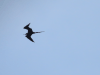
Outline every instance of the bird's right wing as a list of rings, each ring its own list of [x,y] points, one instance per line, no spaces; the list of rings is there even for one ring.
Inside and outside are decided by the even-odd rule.
[[[28,36],[26,36],[30,41],[34,42],[32,38]]]

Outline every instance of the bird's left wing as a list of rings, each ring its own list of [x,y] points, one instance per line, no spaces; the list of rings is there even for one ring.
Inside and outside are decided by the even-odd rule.
[[[24,29],[28,29],[30,24],[30,23],[24,27]]]

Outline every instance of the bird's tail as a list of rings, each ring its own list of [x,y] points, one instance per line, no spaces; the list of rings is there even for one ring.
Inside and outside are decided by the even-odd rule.
[[[22,35],[28,35],[26,34],[28,33],[24,34]]]
[[[40,33],[45,31],[40,31],[42,32],[33,32],[36,33]]]
[[[42,31],[40,32],[44,32],[46,31]]]

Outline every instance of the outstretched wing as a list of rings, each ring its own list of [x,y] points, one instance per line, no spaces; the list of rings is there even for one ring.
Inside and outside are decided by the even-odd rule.
[[[28,34],[29,32],[30,34],[34,32],[33,31],[31,28],[29,28],[30,23],[23,28],[28,30]]]
[[[30,23],[23,28],[25,29],[29,29],[29,27]]]
[[[26,36],[30,41],[34,42],[32,38],[30,37],[32,36]]]

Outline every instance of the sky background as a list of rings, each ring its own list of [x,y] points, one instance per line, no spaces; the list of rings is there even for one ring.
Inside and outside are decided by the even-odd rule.
[[[100,0],[0,0],[0,75],[100,75]],[[33,29],[33,31],[45,31],[45,32],[33,35],[32,36],[32,37],[35,42],[35,43],[32,42],[26,38],[23,34],[27,33],[27,30],[23,29],[23,28],[26,24],[31,23],[29,27]]]

